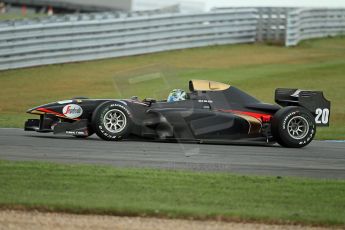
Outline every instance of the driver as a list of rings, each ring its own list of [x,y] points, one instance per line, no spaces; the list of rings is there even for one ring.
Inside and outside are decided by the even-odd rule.
[[[173,90],[172,90],[167,99],[167,102],[174,102],[179,101],[186,100],[187,96],[186,92],[184,90],[180,89],[175,89]]]

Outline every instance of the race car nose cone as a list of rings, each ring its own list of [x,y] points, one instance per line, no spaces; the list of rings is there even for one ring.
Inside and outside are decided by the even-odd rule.
[[[32,108],[26,111],[26,113],[32,114],[36,114],[41,115],[45,113],[41,111],[39,111],[40,107],[34,107],[36,108]]]
[[[32,108],[28,110],[27,109],[26,113],[33,114],[35,112],[37,108]]]

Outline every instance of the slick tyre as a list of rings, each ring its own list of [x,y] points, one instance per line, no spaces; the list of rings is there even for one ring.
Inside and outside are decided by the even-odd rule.
[[[92,119],[92,125],[93,129],[97,135],[101,138],[105,140],[114,141],[120,140],[126,137],[130,134],[131,128],[131,114],[127,106],[119,102],[105,102],[96,108],[93,114]]]
[[[294,106],[289,106],[281,109],[273,116],[272,125],[272,133],[278,143],[282,146],[292,148],[300,148],[305,146],[309,144],[313,139],[316,133],[316,126],[314,118],[311,113],[302,107]]]

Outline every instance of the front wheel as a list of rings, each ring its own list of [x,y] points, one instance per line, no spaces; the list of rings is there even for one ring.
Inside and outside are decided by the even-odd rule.
[[[105,140],[119,140],[129,135],[131,127],[131,119],[130,112],[126,106],[121,103],[117,102],[106,102],[97,107],[97,108],[93,114],[92,119],[92,125],[93,129],[97,135],[101,138]]]
[[[296,148],[300,148],[305,146],[309,144],[313,139],[316,133],[316,126],[314,118],[311,113],[302,107],[294,106],[289,106],[281,109],[273,116],[272,125],[272,133],[275,138],[279,144],[285,147]]]

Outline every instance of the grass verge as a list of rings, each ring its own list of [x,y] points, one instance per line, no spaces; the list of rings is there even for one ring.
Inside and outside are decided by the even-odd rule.
[[[24,15],[23,15],[19,13],[5,13],[1,14],[0,12],[0,21],[11,20],[19,20],[30,19],[34,19],[38,18],[47,17],[47,15],[45,14],[39,14],[31,13]]]
[[[39,209],[47,211],[59,211],[77,213],[88,213],[139,216],[154,216],[174,218],[216,219],[276,223],[295,223],[321,225],[345,225],[345,180],[322,180],[291,178],[259,177],[253,176],[239,176],[222,173],[206,173],[160,170],[138,169],[118,169],[106,166],[74,165],[28,162],[18,162],[0,161],[0,208],[16,208]]]
[[[24,113],[29,108],[53,101],[71,98],[77,96],[87,96],[91,98],[127,98],[134,95],[143,98],[147,97],[166,98],[172,88],[182,88],[187,89],[188,79],[207,79],[229,83],[238,87],[266,102],[273,102],[275,88],[284,87],[317,90],[322,90],[327,98],[332,102],[330,128],[319,128],[316,139],[345,139],[345,108],[345,37],[337,37],[306,41],[297,47],[290,48],[257,44],[217,46],[191,49],[95,61],[58,65],[54,65],[6,71],[0,71],[0,127],[23,127],[23,123],[29,116]]]

